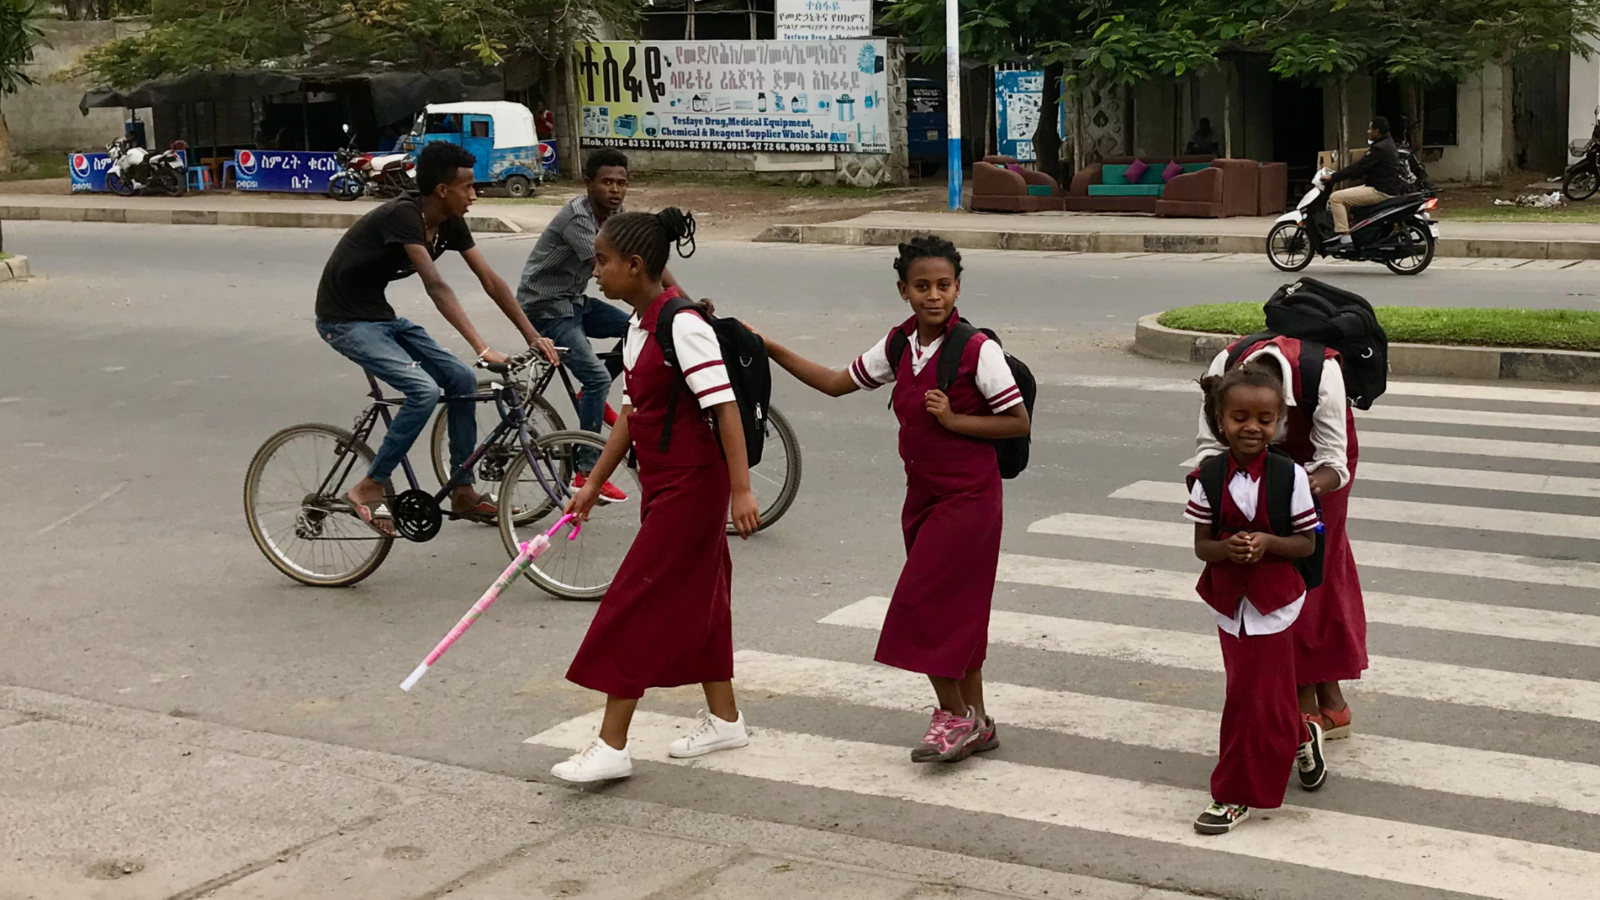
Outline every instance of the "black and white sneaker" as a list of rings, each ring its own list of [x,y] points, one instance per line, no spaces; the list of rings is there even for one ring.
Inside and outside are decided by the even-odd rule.
[[[1316,716],[1306,715],[1303,720],[1308,733],[1308,740],[1299,746],[1296,756],[1296,764],[1300,785],[1305,791],[1317,791],[1326,780],[1327,768],[1323,751],[1323,729]]]
[[[1194,828],[1197,833],[1208,835],[1218,835],[1227,833],[1247,819],[1250,813],[1249,807],[1241,804],[1230,804],[1213,801],[1194,821]]]

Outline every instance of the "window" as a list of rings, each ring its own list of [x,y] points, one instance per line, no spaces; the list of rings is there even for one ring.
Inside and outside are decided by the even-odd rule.
[[[1426,88],[1423,97],[1423,144],[1428,145],[1455,145],[1457,141],[1457,85],[1453,80]]]
[[[471,137],[478,138],[488,138],[490,135],[489,122],[486,120],[475,120],[470,123],[471,133]]]

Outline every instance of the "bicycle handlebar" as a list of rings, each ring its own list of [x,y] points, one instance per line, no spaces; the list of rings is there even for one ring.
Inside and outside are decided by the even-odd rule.
[[[505,375],[522,370],[532,365],[536,365],[547,362],[542,352],[535,348],[529,348],[521,353],[511,356],[507,363],[491,363],[480,360],[474,365],[496,374]],[[558,355],[564,357],[567,353],[569,348],[557,347]]]

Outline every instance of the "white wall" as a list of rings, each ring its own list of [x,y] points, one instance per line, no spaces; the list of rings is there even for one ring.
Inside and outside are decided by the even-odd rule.
[[[50,150],[99,150],[112,139],[122,134],[125,111],[118,109],[93,109],[84,117],[78,109],[79,99],[92,84],[81,80],[62,80],[59,73],[73,67],[87,50],[114,37],[125,36],[143,29],[143,22],[57,22],[45,23],[46,42],[36,48],[34,62],[26,70],[38,82],[0,100],[15,147],[19,152]]]
[[[1514,135],[1511,69],[1506,66],[1487,65],[1479,74],[1459,84],[1457,100],[1457,143],[1446,147],[1440,160],[1427,163],[1429,174],[1436,181],[1457,181],[1480,182],[1497,178],[1514,159]]]

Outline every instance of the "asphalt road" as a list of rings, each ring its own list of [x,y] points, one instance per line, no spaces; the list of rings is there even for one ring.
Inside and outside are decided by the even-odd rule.
[[[1182,386],[1192,369],[1133,358],[1124,349],[1137,316],[1181,303],[1264,298],[1285,278],[1264,263],[1123,259],[970,253],[963,313],[998,329],[1041,378],[1032,468],[1007,489],[1008,577],[997,589],[987,679],[1006,742],[995,758],[951,773],[860,761],[880,747],[893,760],[920,737],[931,694],[871,668],[873,601],[891,592],[903,555],[897,520],[903,481],[883,396],[828,400],[780,379],[776,399],[798,428],[807,466],[799,503],[777,527],[735,548],[736,647],[764,655],[740,658],[742,702],[752,723],[770,729],[767,750],[684,769],[649,761],[608,793],[1219,896],[1364,898],[1543,897],[1600,875],[1600,667],[1596,560],[1600,396],[1580,392],[1568,404],[1501,393],[1390,394],[1382,403],[1398,410],[1446,410],[1373,421],[1360,497],[1382,501],[1351,532],[1388,561],[1364,570],[1375,660],[1368,684],[1352,688],[1358,735],[1333,748],[1330,787],[1212,843],[1196,842],[1187,824],[1206,786],[1223,683],[1207,613],[1180,589],[1199,567],[1155,525],[1179,521],[1170,491],[1190,450],[1197,397]],[[516,586],[411,695],[395,686],[506,563],[495,531],[453,522],[429,545],[400,544],[375,576],[349,591],[304,589],[270,569],[248,536],[239,501],[245,465],[267,435],[299,421],[347,424],[362,405],[361,374],[313,335],[313,290],[334,232],[8,223],[7,250],[28,254],[41,278],[0,287],[0,559],[1,682],[542,780],[599,700],[562,679],[594,608]],[[707,244],[673,268],[687,286],[817,358],[842,365],[902,317],[887,251]],[[1382,304],[1595,307],[1594,274],[1439,269],[1407,280],[1380,269],[1314,269]],[[445,266],[480,327],[501,348],[515,339],[457,262]],[[462,351],[415,282],[392,289],[395,306]],[[641,709],[670,718],[694,715],[698,691],[682,688],[649,697]],[[515,236],[482,242],[509,280],[532,245]],[[638,743],[673,728],[671,719],[641,725]],[[1171,573],[1176,592],[1138,580]]]

